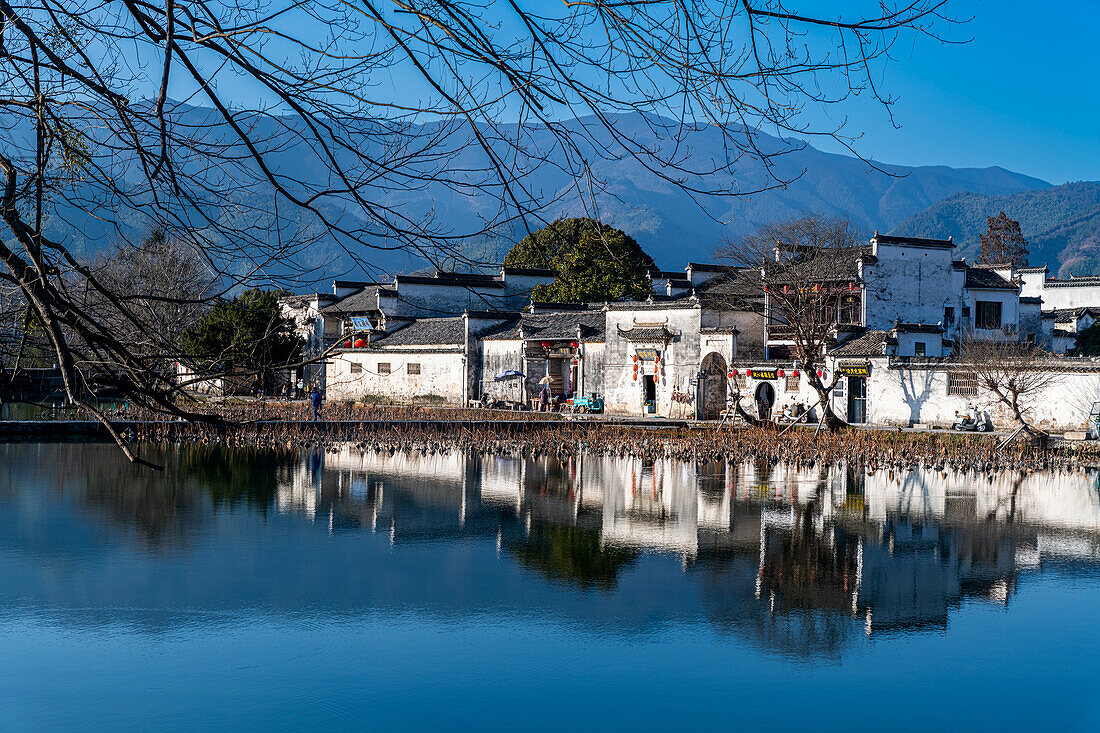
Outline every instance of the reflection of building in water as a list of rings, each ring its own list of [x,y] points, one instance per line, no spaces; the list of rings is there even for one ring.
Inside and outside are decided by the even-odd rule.
[[[280,488],[277,500],[282,511],[299,511],[338,530],[363,527],[390,533],[395,543],[464,535],[496,536],[499,549],[521,564],[557,579],[609,588],[643,551],[678,555],[690,573],[701,575],[718,608],[763,609],[770,617],[767,634],[777,633],[776,619],[785,618],[786,645],[809,644],[815,633],[806,613],[844,615],[870,632],[946,627],[951,611],[971,598],[1006,604],[1023,575],[1040,569],[1045,561],[1100,563],[1100,503],[1095,472],[990,476],[938,471],[866,471],[778,464],[739,464],[585,456],[559,460],[553,457],[483,456],[476,452],[396,453],[347,449],[309,455]],[[831,621],[824,625],[834,642],[846,635]]]
[[[302,514],[312,519],[316,513],[317,500],[320,492],[322,459],[323,454],[319,449],[304,453],[302,461],[289,468],[279,476],[276,490],[275,503],[277,511],[286,514],[293,513]]]

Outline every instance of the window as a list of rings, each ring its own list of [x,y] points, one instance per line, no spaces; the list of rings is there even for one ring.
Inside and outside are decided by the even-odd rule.
[[[926,343],[921,341],[914,342],[914,356],[926,356]]]
[[[850,325],[859,325],[861,322],[861,308],[860,297],[857,295],[845,295],[840,298],[839,324]]]
[[[1002,326],[1002,303],[994,301],[976,301],[976,312],[975,327],[985,329],[1000,329]]]
[[[945,327],[951,327],[954,325],[955,315],[955,308],[952,306],[945,306],[943,321]]]
[[[799,385],[800,379],[789,372],[785,378],[785,391],[790,392],[797,392],[799,389]]]
[[[974,374],[959,372],[949,372],[947,376],[947,395],[953,396],[976,397],[978,393],[977,384],[977,378]]]
[[[421,372],[421,367],[420,363],[411,363],[411,362],[407,364],[407,374],[412,375],[419,375]]]
[[[742,373],[743,374],[735,374],[732,378],[731,382],[734,389],[741,390],[747,389],[747,379],[746,375]]]
[[[969,318],[971,314],[971,308],[965,305],[962,309],[962,318]]]
[[[362,374],[362,364],[358,362],[350,362],[350,374]]]
[[[391,371],[391,364],[387,362],[382,362],[378,364],[377,371],[380,374],[389,374]]]

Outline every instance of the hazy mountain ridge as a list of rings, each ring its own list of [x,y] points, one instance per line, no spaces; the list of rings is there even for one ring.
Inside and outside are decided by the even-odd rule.
[[[723,238],[745,234],[766,223],[811,212],[848,218],[867,235],[876,229],[886,231],[945,198],[966,190],[993,197],[1051,188],[1048,182],[999,168],[910,167],[878,163],[885,172],[877,171],[858,158],[819,151],[808,145],[773,159],[774,174],[788,185],[748,196],[707,197],[696,201],[680,188],[645,169],[604,134],[597,144],[610,146],[610,160],[587,151],[594,177],[606,185],[595,197],[596,210],[579,197],[563,156],[526,174],[526,182],[540,200],[557,201],[543,210],[542,219],[598,214],[602,220],[630,233],[662,268],[680,269],[689,261],[708,261]],[[433,213],[446,229],[456,232],[477,231],[497,213],[498,201],[434,181],[417,190],[364,189],[364,194],[413,218]],[[353,276],[414,270],[426,264],[403,251],[364,249],[360,256],[374,267],[365,274],[334,241],[321,241],[304,255],[317,270],[317,283],[337,275]],[[58,211],[53,220],[76,250],[89,253],[104,248],[117,236],[109,227],[78,210]],[[711,127],[690,132],[681,148],[689,153],[688,168],[703,170],[719,166],[728,156],[721,133]],[[756,190],[770,182],[764,164],[748,157],[738,164],[735,174],[726,172],[697,177],[692,183],[714,189]],[[279,151],[271,163],[276,170],[293,171],[304,179],[321,181],[326,174],[315,153],[301,143]],[[497,259],[527,231],[521,224],[515,224],[470,241],[467,251],[483,259]],[[667,144],[640,115],[621,115],[616,120],[620,134],[653,146]],[[482,149],[470,145],[448,162],[452,170],[484,170],[491,167]],[[537,128],[525,131],[527,149],[560,151],[548,130]],[[185,113],[191,126],[201,130],[211,111],[193,107]],[[777,138],[761,134],[756,142],[765,150],[778,150],[789,144]],[[359,218],[354,210],[336,210],[333,216],[355,228]],[[227,198],[225,216],[246,217],[247,206],[235,207]],[[124,231],[124,236],[139,240],[144,232]],[[587,123],[583,119],[565,123],[576,128]],[[123,229],[136,229],[136,223],[122,222]],[[251,192],[256,201],[264,197],[263,191]],[[536,229],[542,222],[533,219],[528,225]]]
[[[955,194],[912,216],[897,226],[892,233],[916,236],[953,236],[959,247],[960,255],[973,259],[977,256],[981,234],[987,230],[987,218],[1003,211],[1010,217],[1019,221],[1023,235],[1029,242],[1029,262],[1033,265],[1047,264],[1053,273],[1061,276],[1076,275],[1100,275],[1100,182],[1075,182],[1041,190],[1024,191],[1004,196],[994,196],[971,193]]]

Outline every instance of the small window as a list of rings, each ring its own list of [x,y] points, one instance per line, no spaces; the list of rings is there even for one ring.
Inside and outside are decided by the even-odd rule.
[[[733,388],[739,390],[743,390],[747,389],[747,378],[745,374],[735,374],[730,381]]]
[[[787,374],[785,378],[785,392],[797,392],[799,389],[800,378],[791,374]]]
[[[944,311],[944,315],[943,319],[945,327],[950,327],[954,325],[955,315],[955,308],[952,306],[945,306]]]
[[[420,363],[407,363],[407,374],[412,375],[421,375],[421,367]]]
[[[363,370],[362,368],[362,364],[358,362],[350,362],[350,374],[361,374]]]
[[[947,376],[947,395],[952,396],[976,397],[978,393],[977,377],[973,374],[960,372],[949,372]]]
[[[391,371],[391,364],[387,362],[383,362],[378,364],[377,371],[380,374],[389,374]]]
[[[983,329],[1000,329],[1002,326],[1002,303],[994,301],[976,301],[976,312],[975,327]]]
[[[962,316],[964,319],[971,317],[971,310],[969,306],[964,306],[962,309]]]
[[[915,356],[926,356],[926,343],[921,341],[914,342],[914,352]]]

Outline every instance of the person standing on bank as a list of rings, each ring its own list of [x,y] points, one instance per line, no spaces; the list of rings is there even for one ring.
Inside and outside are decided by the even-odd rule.
[[[321,416],[320,412],[322,401],[322,395],[319,387],[315,386],[313,387],[312,396],[313,421],[319,421]]]

